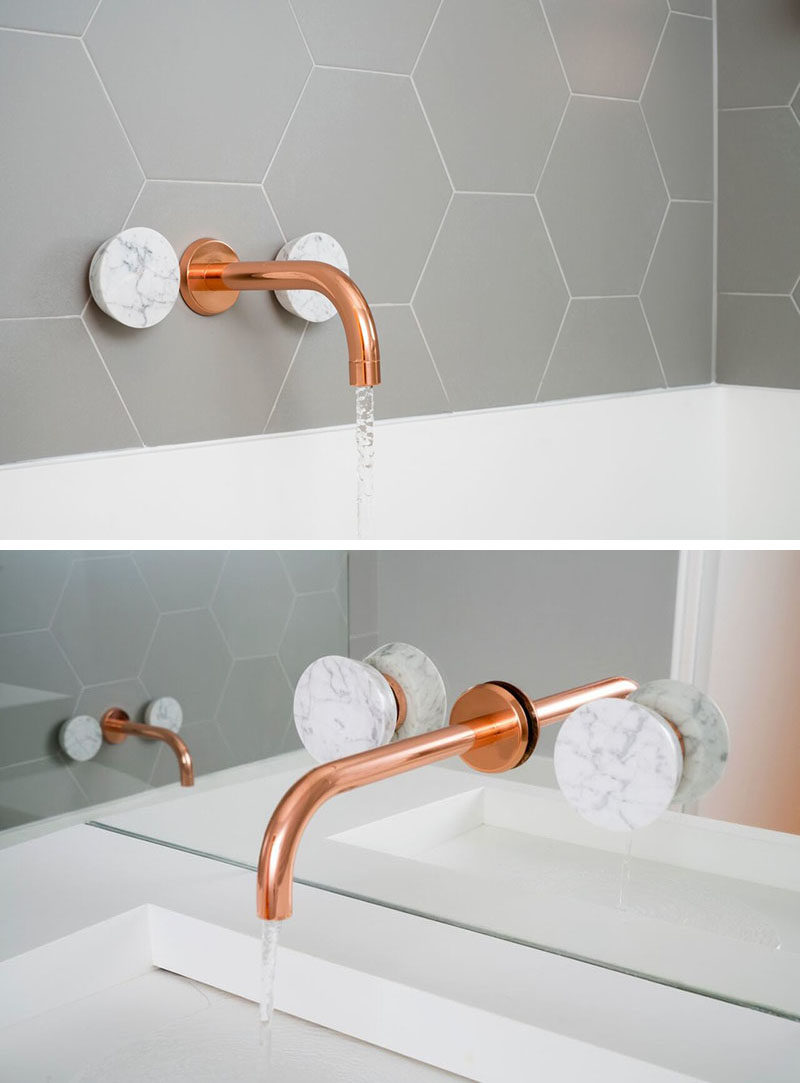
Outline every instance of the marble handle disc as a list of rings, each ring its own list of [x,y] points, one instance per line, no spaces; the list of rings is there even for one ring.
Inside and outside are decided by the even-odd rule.
[[[707,695],[690,684],[670,679],[661,679],[642,685],[628,698],[664,716],[679,730],[684,744],[684,765],[683,774],[674,799],[684,804],[695,800],[707,792],[722,777],[729,754],[729,732],[725,718],[715,702]]]
[[[348,275],[349,267],[347,257],[341,245],[331,236],[325,233],[317,232],[304,235],[286,243],[277,254],[276,260],[307,260],[329,263]],[[276,291],[276,297],[282,306],[294,315],[310,322],[324,322],[336,315],[336,308],[323,294],[310,290]]]
[[[174,697],[164,696],[150,702],[145,711],[145,720],[147,724],[167,729],[175,733],[179,732],[183,719],[183,712],[180,704]]]
[[[179,263],[177,255],[168,240],[155,230],[143,227],[134,227],[123,231],[105,241],[96,251],[90,265],[89,279],[92,296],[99,308],[116,321],[133,328],[148,328],[158,323],[168,315],[176,302],[179,292]]]
[[[317,762],[327,762],[384,745],[391,740],[397,721],[397,705],[390,685],[378,670],[367,663],[338,656],[325,656],[311,663],[298,680],[294,697],[294,720],[301,742]]]
[[[442,727],[446,724],[446,693],[443,680],[437,668],[426,654],[410,644],[396,642],[382,645],[363,660],[385,675],[394,679],[404,692],[406,699],[406,716],[402,726],[396,729],[393,739],[402,739],[423,734]]]
[[[666,720],[648,707],[630,700],[608,698],[583,705],[566,718],[557,737],[554,754],[555,773],[562,793],[579,814],[591,823],[610,830],[627,831],[646,826],[656,820],[674,800],[683,769],[683,757],[679,738]]]
[[[70,718],[60,726],[58,737],[60,746],[64,753],[72,759],[81,762],[89,761],[98,753],[103,741],[102,732],[98,720],[91,716],[81,715]]]

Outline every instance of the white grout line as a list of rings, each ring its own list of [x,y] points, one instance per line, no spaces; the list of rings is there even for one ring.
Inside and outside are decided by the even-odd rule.
[[[640,104],[644,96],[657,58],[672,15],[672,12],[670,8],[666,18],[657,42],[655,50],[646,74],[638,100]]]
[[[315,67],[321,70],[332,71],[340,71],[357,74],[363,74],[407,80],[411,77],[407,73],[386,71],[340,65],[315,63]]]
[[[315,68],[313,63],[301,89],[296,103],[289,116],[270,160],[267,166],[261,181],[263,187],[266,183],[267,177],[284,141],[292,121],[299,107]]]
[[[719,268],[719,110],[718,91],[719,81],[718,60],[719,56],[718,43],[718,23],[717,0],[712,0],[712,185],[713,193],[712,238],[711,355],[711,383],[715,385],[717,374],[718,324]]]
[[[540,0],[539,5],[541,13],[543,17],[558,61],[568,90],[572,93],[572,87],[555,38],[547,13],[545,9],[543,0]]]
[[[562,279],[568,298],[572,297],[571,291],[559,256],[551,234],[550,229],[542,210],[538,196],[538,194],[534,194],[534,200],[538,214],[548,240],[557,266],[561,275]]]
[[[96,6],[93,11],[80,36],[83,39],[89,30],[98,12],[102,2],[102,0],[97,0]]]
[[[668,388],[669,384],[667,380],[666,374],[658,348],[648,317],[641,299],[639,296],[638,302],[650,337],[661,374],[664,388]]]
[[[637,296],[641,297],[641,293],[643,292],[660,239],[670,210],[671,203],[668,199],[653,245],[641,282]]]
[[[87,334],[115,391],[122,405],[124,411],[142,447],[147,447],[115,380],[85,319],[81,315],[80,319]]]
[[[569,298],[566,305],[553,343],[540,379],[534,398],[534,402],[538,402],[543,387],[544,381],[549,370],[569,312],[573,302],[573,298]]]
[[[138,192],[122,224],[121,230],[126,229],[147,183],[146,177],[142,182]],[[83,309],[81,314],[82,318],[91,299],[91,294]]]
[[[63,320],[78,319],[82,318],[79,312],[78,314],[72,314],[49,316],[45,315],[31,316],[12,316],[0,317],[0,323],[7,322],[20,322],[43,321]]]
[[[530,191],[499,191],[477,190],[467,190],[455,189],[453,194],[458,195],[490,196],[511,197],[532,198],[534,194]]]
[[[631,104],[635,104],[640,100],[635,97],[629,98],[617,96],[605,95],[592,93],[576,92],[572,91],[572,97],[582,99],[591,99]]]
[[[713,15],[709,16],[701,15],[696,13],[683,11],[675,8],[670,4],[670,12],[678,17],[683,17],[703,20],[704,21],[713,21]]]
[[[432,366],[441,386],[448,409],[452,412],[453,408],[449,398],[448,392],[435,358],[414,307],[411,303],[409,307],[422,339],[429,356]]]
[[[789,297],[791,293],[779,293],[755,291],[735,291],[721,290],[719,295],[726,296],[749,297],[761,297],[779,299]]]
[[[451,191],[450,197],[442,215],[442,218],[435,233],[425,260],[419,274],[417,281],[410,298],[410,304],[413,304],[439,238],[455,197],[455,192]]]
[[[262,434],[266,434],[275,411],[298,355],[309,325],[309,323],[305,322],[288,367],[276,395],[264,426],[262,430]]]
[[[638,105],[657,165],[668,200],[671,200],[671,194],[656,148],[641,100]]]
[[[312,65],[316,63],[308,41],[294,7],[292,0],[287,0],[289,9],[297,26],[298,31],[305,47]]]
[[[446,176],[451,188],[451,191],[455,191],[455,186],[451,176],[443,153],[421,98],[419,91],[412,76],[410,81],[431,136],[438,153]]]
[[[266,201],[268,207],[274,219],[284,244],[286,244],[288,239],[285,231],[267,192],[263,184],[258,186],[259,187]]]
[[[554,148],[559,136],[566,117],[567,111],[573,96],[570,93],[567,97],[563,110],[556,127],[536,184],[534,189],[534,193],[538,198],[538,193],[545,173],[549,164]]]
[[[107,89],[91,54],[83,38],[80,38],[80,44],[88,59],[108,103],[132,154],[143,179],[146,179],[146,173],[125,127]]]
[[[445,0],[439,0],[439,3],[431,21],[430,25],[420,47],[416,58],[411,68],[410,74],[412,78],[420,62],[424,49],[427,44],[440,13]]]
[[[80,40],[81,34],[70,34],[29,29],[25,28],[0,26],[0,31],[27,35],[32,36],[40,36],[70,40]]]
[[[159,612],[147,646],[138,672],[135,677],[142,685],[148,697],[152,695],[150,688],[149,689],[143,678],[143,674],[146,667],[155,638],[163,616],[165,616]]]
[[[789,108],[788,104],[774,104],[772,105],[746,106],[730,107],[720,107],[718,112],[747,112],[764,111]]]
[[[236,187],[256,188],[261,186],[261,182],[257,180],[253,181],[238,181],[211,179],[179,178],[171,178],[155,176],[149,176],[146,180],[162,184],[169,184],[206,185]]]

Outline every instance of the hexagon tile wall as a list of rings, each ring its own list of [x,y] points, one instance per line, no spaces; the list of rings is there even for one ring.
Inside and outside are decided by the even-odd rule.
[[[0,461],[303,429],[352,421],[352,397],[336,366],[318,364],[319,356],[342,349],[339,321],[304,329],[265,296],[219,320],[204,321],[179,304],[165,321],[144,334],[117,326],[87,301],[86,269],[97,244],[126,226],[147,225],[162,232],[178,251],[200,234],[224,237],[246,259],[271,258],[287,237],[320,228],[335,234],[348,252],[354,277],[374,306],[386,364],[377,404],[379,417],[438,413],[560,397],[709,382],[711,371],[713,186],[712,29],[710,0],[529,0],[337,0],[337,20],[330,19],[330,0],[262,0],[212,6],[185,0],[69,0],[46,7],[8,0],[0,5],[0,79],[10,108],[0,120],[0,140],[13,167],[0,176],[8,250],[15,253],[15,272],[0,300]],[[259,72],[261,93],[246,99],[224,80],[200,110],[192,90],[195,72],[212,69]],[[191,49],[175,50],[190,25]],[[158,70],[158,81],[141,80],[141,70]],[[41,87],[47,84],[48,109],[41,109]]]
[[[0,557],[0,829],[176,781],[174,766],[157,743],[137,741],[103,749],[87,763],[67,762],[56,741],[59,724],[75,713],[99,717],[109,706],[121,706],[138,722],[148,701],[161,695],[175,695],[184,709],[183,735],[192,752],[198,775],[300,747],[292,721],[292,688],[306,664],[325,653],[348,653],[346,553],[339,551],[288,552],[258,551],[143,551],[115,554],[6,551]]]

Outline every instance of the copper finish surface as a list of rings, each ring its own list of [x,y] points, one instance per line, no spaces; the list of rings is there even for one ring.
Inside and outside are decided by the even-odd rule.
[[[407,714],[407,700],[404,691],[398,682],[387,674],[381,674],[387,682],[392,690],[397,708],[397,719],[395,728],[399,729],[405,721]]]
[[[181,785],[186,787],[194,785],[193,761],[187,745],[177,734],[166,728],[132,722],[126,711],[119,708],[111,708],[103,714],[100,720],[101,730],[106,741],[113,744],[122,743],[128,736],[133,735],[152,740],[160,740],[171,748],[178,761]]]
[[[529,729],[528,715],[516,695],[505,685],[493,682],[478,685],[464,692],[453,706],[450,717],[450,726],[477,721],[483,716],[502,714],[510,723],[502,737],[495,736],[489,743],[477,742],[461,756],[462,760],[476,770],[487,773],[498,773],[517,767],[527,756]]]
[[[380,383],[380,354],[376,327],[369,305],[358,287],[347,274],[330,264],[317,261],[293,261],[239,262],[233,250],[221,242],[203,238],[189,246],[181,258],[181,294],[188,305],[195,311],[205,315],[213,315],[233,305],[241,290],[275,291],[310,290],[322,293],[336,308],[344,328],[349,350],[349,378],[351,386],[374,386]]]

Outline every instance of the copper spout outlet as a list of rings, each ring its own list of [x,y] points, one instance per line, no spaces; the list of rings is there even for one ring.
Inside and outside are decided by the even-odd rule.
[[[194,773],[192,757],[186,744],[178,735],[171,730],[157,726],[140,724],[132,721],[125,710],[118,708],[111,708],[103,714],[100,720],[101,728],[105,740],[113,744],[121,743],[130,735],[136,736],[151,740],[160,740],[171,748],[178,762],[181,786],[188,787],[194,785]]]
[[[183,299],[192,310],[203,315],[216,315],[233,306],[242,290],[276,291],[311,290],[321,293],[335,306],[343,325],[349,350],[349,383],[356,387],[375,386],[380,383],[380,354],[376,327],[369,305],[360,290],[348,275],[330,264],[316,261],[292,261],[240,262],[235,252],[225,243],[204,237],[192,243],[184,252],[180,262],[180,289]]]
[[[263,920],[284,920],[291,915],[294,864],[303,832],[317,810],[332,796],[458,755],[478,770],[492,773],[513,768],[526,760],[534,747],[540,726],[558,721],[584,703],[607,697],[625,697],[638,687],[634,681],[616,677],[533,701],[511,686],[500,682],[479,685],[460,696],[453,709],[449,725],[433,732],[395,742],[315,767],[296,782],[280,800],[267,826],[261,846],[257,875],[257,912]]]

